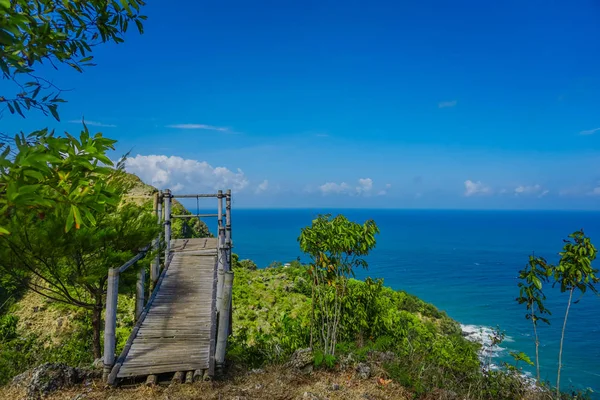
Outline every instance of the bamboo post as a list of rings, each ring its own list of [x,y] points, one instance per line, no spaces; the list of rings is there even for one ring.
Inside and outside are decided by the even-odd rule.
[[[221,311],[220,310],[223,287],[223,274],[225,270],[226,255],[225,238],[225,228],[223,222],[223,194],[222,190],[219,190],[217,195],[218,203],[218,226],[217,241],[218,253],[217,289],[217,312]]]
[[[146,271],[144,267],[140,266],[138,273],[136,285],[136,293],[135,316],[135,320],[137,321],[142,312],[144,308],[145,298],[145,287]]]
[[[221,311],[219,314],[217,338],[215,354],[215,359],[217,372],[221,374],[225,359],[226,347],[228,335],[230,315],[230,308],[233,277],[233,272],[227,271],[224,275],[224,280],[223,295],[221,299]]]
[[[231,191],[229,188],[226,193],[226,224],[225,239],[227,251],[227,262],[225,266],[226,267],[226,271],[230,270],[231,254],[232,245],[231,232]]]
[[[164,201],[164,210],[165,238],[164,236],[165,244],[165,260],[167,260],[169,255],[171,242],[171,194],[169,189],[165,189],[163,193]]]
[[[227,253],[226,262],[224,266],[225,271],[231,271],[232,269],[231,261],[232,249],[231,219],[231,191],[229,188],[226,193],[226,243]],[[229,302],[228,311],[229,317],[227,329],[228,329],[228,335],[232,333],[232,290],[229,290]]]
[[[116,319],[118,296],[119,273],[118,268],[109,268],[108,279],[106,302],[104,341],[103,378],[106,382],[111,371],[115,359],[116,327]]]
[[[159,233],[158,237],[155,239],[154,246],[154,250],[157,252],[152,264],[150,275],[150,285],[152,290],[158,278],[160,271],[160,256],[158,252],[160,245],[161,234]],[[157,218],[157,222],[160,226],[162,223],[162,192],[156,192],[155,195],[155,203],[156,201],[155,211]]]

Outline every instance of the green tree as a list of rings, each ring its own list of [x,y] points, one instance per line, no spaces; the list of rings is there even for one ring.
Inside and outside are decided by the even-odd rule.
[[[565,243],[562,252],[558,254],[561,256],[558,266],[553,268],[553,273],[555,284],[559,284],[561,292],[568,292],[569,296],[564,318],[559,349],[559,355],[557,377],[556,390],[557,398],[560,398],[560,381],[562,362],[562,356],[564,339],[568,315],[572,303],[574,291],[579,291],[582,296],[588,289],[597,294],[598,292],[595,286],[600,280],[597,276],[598,270],[592,267],[592,263],[596,258],[597,250],[591,242],[590,238],[585,235],[582,229],[569,235],[569,239],[564,240]]]
[[[539,339],[537,329],[537,322],[541,321],[547,324],[550,324],[549,320],[541,315],[545,313],[551,314],[549,310],[543,305],[546,298],[542,290],[543,286],[543,282],[547,282],[549,277],[552,273],[552,269],[543,257],[536,257],[532,255],[529,259],[527,266],[519,272],[519,279],[522,281],[518,283],[519,291],[519,297],[515,300],[520,304],[526,304],[527,312],[525,315],[526,319],[531,320],[533,328],[534,334],[536,357],[536,372],[537,382],[541,382],[540,377],[539,350]]]
[[[0,155],[0,215],[4,217],[0,221],[0,235],[10,233],[5,224],[12,216],[28,213],[44,218],[48,213],[62,213],[66,208],[70,211],[65,215],[64,230],[68,231],[72,228],[95,223],[95,214],[102,213],[107,206],[115,206],[119,200],[119,195],[111,184],[117,177],[113,162],[105,155],[107,151],[113,148],[115,141],[97,134],[92,137],[85,125],[79,139],[67,134],[63,137],[58,137],[46,129],[35,132],[27,136],[22,134],[15,137],[15,148],[0,142],[0,147],[3,151]]]
[[[342,215],[334,217],[330,215],[321,215],[313,221],[311,226],[303,228],[298,239],[302,251],[309,255],[312,261],[309,270],[312,280],[311,347],[313,343],[313,335],[316,328],[318,332],[319,341],[325,356],[334,356],[339,330],[340,321],[342,317],[342,306],[347,290],[348,279],[354,276],[355,268],[367,268],[368,264],[364,258],[376,245],[375,235],[380,231],[373,220],[367,221],[363,224],[352,222]],[[314,315],[318,312],[319,322]]]
[[[12,114],[16,113],[24,117],[24,110],[36,109],[59,120],[58,105],[65,101],[60,97],[61,89],[35,72],[36,65],[45,62],[56,68],[61,64],[66,64],[80,73],[85,67],[92,66],[92,50],[96,45],[107,42],[121,43],[130,23],[135,23],[139,32],[143,32],[142,21],[147,18],[139,13],[145,1],[137,0],[0,0],[0,69],[4,79],[13,81],[14,93],[0,93],[0,101]]]
[[[15,284],[24,286],[49,299],[89,310],[92,316],[94,357],[98,359],[101,355],[100,341],[102,324],[101,317],[104,305],[108,268],[120,266],[144,248],[158,233],[159,227],[153,214],[134,204],[115,206],[102,212],[91,211],[96,224],[64,233],[64,214],[72,213],[70,207],[63,205],[58,206],[60,211],[41,217],[26,213],[14,215],[9,222],[13,234],[0,237],[0,270],[4,277],[11,280]],[[132,268],[122,275],[123,288],[131,287],[135,279],[136,271]]]

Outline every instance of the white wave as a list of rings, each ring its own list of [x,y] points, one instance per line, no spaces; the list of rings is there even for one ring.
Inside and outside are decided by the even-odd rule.
[[[503,356],[506,349],[496,344],[492,346],[492,338],[494,333],[494,329],[490,327],[474,325],[467,325],[461,324],[461,327],[463,334],[467,340],[483,345],[482,346],[479,352],[479,357],[481,364],[481,368],[484,370],[498,370],[500,367],[491,360]],[[535,383],[535,379],[529,371],[524,371],[520,373],[521,379],[533,389],[538,390],[542,390]],[[509,336],[505,336],[503,342],[514,342],[513,338]]]
[[[507,349],[497,344],[492,345],[492,340],[494,333],[493,328],[484,326],[472,325],[461,325],[462,332],[466,339],[482,345],[480,352],[480,358],[484,357],[487,358],[493,358],[500,357]],[[505,336],[503,342],[509,343],[515,341],[511,336]]]

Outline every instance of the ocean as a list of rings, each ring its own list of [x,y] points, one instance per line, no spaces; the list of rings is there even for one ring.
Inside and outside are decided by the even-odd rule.
[[[525,266],[532,251],[555,263],[563,244],[562,239],[582,227],[600,249],[600,212],[412,210],[362,209],[318,210],[302,209],[233,209],[232,214],[232,233],[235,250],[241,257],[254,260],[260,268],[274,261],[287,262],[298,258],[305,261],[297,242],[301,227],[308,226],[319,213],[343,214],[351,220],[361,223],[368,219],[375,220],[381,231],[377,238],[377,247],[368,257],[369,269],[356,274],[358,278],[371,277],[384,278],[386,286],[404,290],[432,303],[462,324],[467,331],[485,331],[497,326],[506,333],[506,340],[495,350],[493,362],[512,361],[508,351],[523,351],[534,360],[535,354],[531,322],[525,319],[525,306],[518,305],[515,299],[518,295],[517,280],[518,271]],[[600,298],[588,291],[578,303],[572,305],[567,325],[563,357],[562,389],[589,388],[600,394]],[[541,378],[555,383],[560,335],[568,295],[547,286],[547,307],[552,311],[551,326],[539,325]],[[600,268],[600,259],[595,262],[595,268]]]

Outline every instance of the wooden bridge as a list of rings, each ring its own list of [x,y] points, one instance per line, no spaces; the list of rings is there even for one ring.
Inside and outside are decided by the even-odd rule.
[[[159,376],[181,382],[212,378],[222,367],[224,363],[227,338],[231,331],[231,298],[233,275],[230,269],[231,251],[231,191],[196,195],[174,195],[167,189],[155,195],[154,208],[159,224],[164,225],[164,234],[123,266],[109,270],[106,306],[104,348],[104,380],[112,386],[125,379],[145,379],[149,383],[156,383]],[[115,354],[119,275],[135,265],[138,266],[136,293],[136,323],[120,355]],[[171,239],[171,218],[217,217],[218,233],[216,238]],[[172,215],[171,206],[173,198],[212,198],[217,198],[217,214]],[[149,266],[149,280],[146,273],[147,266],[139,262],[152,252],[155,256]],[[147,303],[145,299],[146,287],[150,289]],[[226,204],[223,213],[223,198]]]

